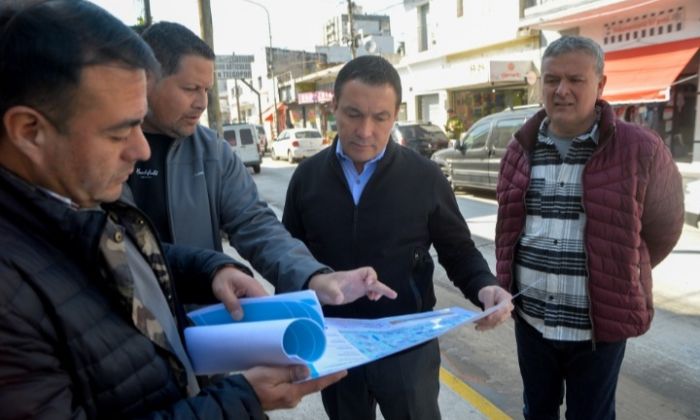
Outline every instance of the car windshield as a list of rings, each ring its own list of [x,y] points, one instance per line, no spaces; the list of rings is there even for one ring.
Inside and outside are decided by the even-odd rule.
[[[322,137],[320,133],[321,132],[311,131],[301,131],[296,134],[297,139],[298,138],[320,138]]]

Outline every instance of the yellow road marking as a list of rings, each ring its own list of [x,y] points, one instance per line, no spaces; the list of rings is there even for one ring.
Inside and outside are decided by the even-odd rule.
[[[513,419],[461,380],[453,375],[447,370],[441,367],[440,370],[440,378],[441,382],[449,387],[449,388],[471,404],[475,408],[488,418],[492,420],[504,420],[508,419],[512,420]]]

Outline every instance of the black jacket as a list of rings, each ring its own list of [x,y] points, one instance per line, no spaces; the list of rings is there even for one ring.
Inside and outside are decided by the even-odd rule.
[[[130,418],[134,417],[223,418],[259,418],[263,416],[258,400],[247,381],[240,375],[221,381],[216,387],[206,388],[197,396],[187,399],[166,358],[152,342],[138,331],[118,308],[117,299],[106,285],[109,280],[100,269],[98,243],[106,218],[105,213],[97,210],[76,211],[0,169],[0,349],[0,418]],[[218,266],[217,257],[210,252],[194,253],[173,246],[166,253],[166,259],[178,261],[173,278],[188,279],[188,283],[177,286],[185,290],[209,289],[209,274],[202,275],[192,269]],[[122,203],[103,206],[118,214],[133,213],[135,209]],[[200,301],[211,299],[211,292],[200,292],[193,298]]]
[[[364,298],[350,304],[336,307],[326,306],[323,310],[328,316],[374,318],[432,310],[436,301],[432,280],[434,265],[429,252],[431,245],[435,246],[440,264],[445,268],[450,279],[474,304],[479,304],[477,294],[482,287],[495,284],[495,279],[482,255],[475,246],[447,180],[436,165],[411,150],[389,141],[385,154],[365,188],[357,206],[354,203],[339,161],[335,154],[337,139],[332,145],[299,165],[290,182],[284,211],[283,222],[292,235],[304,241],[317,259],[337,270],[346,270],[368,265],[376,270],[380,280],[398,292],[397,300],[382,299],[374,303]]]

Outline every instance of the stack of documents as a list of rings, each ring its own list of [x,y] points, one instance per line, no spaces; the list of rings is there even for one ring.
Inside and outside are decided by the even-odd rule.
[[[427,312],[369,320],[363,319],[325,318],[315,292],[309,290],[265,297],[241,299],[244,316],[242,320],[236,322],[221,303],[188,313],[195,326],[185,328],[186,347],[196,374],[212,374],[242,370],[259,365],[277,365],[306,364],[311,372],[311,379],[364,364],[428,341],[462,324],[476,321],[495,311],[498,307],[482,312],[476,312],[456,307]]]

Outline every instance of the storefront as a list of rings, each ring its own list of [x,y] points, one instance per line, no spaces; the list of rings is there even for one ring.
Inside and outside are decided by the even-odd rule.
[[[536,88],[527,80],[530,75],[532,80],[537,81],[537,71],[533,61],[538,59],[539,47],[539,36],[532,34],[470,49],[457,51],[444,55],[436,54],[431,58],[406,58],[396,65],[401,78],[403,89],[403,102],[399,115],[409,120],[427,120],[443,127],[448,118],[448,109],[453,109],[457,117],[461,119],[466,129],[479,118],[509,107],[527,104]]]
[[[529,87],[525,80],[528,73],[533,72],[534,68],[532,61],[497,61],[491,60],[481,64],[477,64],[475,71],[482,70],[488,78],[486,83],[482,83],[466,88],[449,90],[448,105],[462,121],[466,129],[475,122],[483,117],[510,107],[525,105],[528,103]]]
[[[607,52],[605,59],[605,72],[608,80],[602,97],[613,104],[620,118],[640,124],[656,131],[668,146],[677,161],[688,161],[692,160],[698,86],[698,51],[700,47],[700,38],[696,38],[650,45],[644,47]]]
[[[556,37],[562,34],[578,34],[591,38],[600,44],[605,52],[605,71],[607,81],[602,97],[612,104],[621,118],[638,123],[656,131],[668,146],[677,161],[700,161],[700,110],[697,103],[699,92],[698,88],[700,36],[700,3],[696,0],[651,0],[642,2],[592,2],[573,9],[567,14],[564,9],[552,8],[550,13],[532,14],[526,22],[521,21],[523,28],[538,29],[545,31],[555,31]],[[553,37],[543,32],[543,37],[550,41]],[[563,4],[565,0],[552,0],[559,3]]]
[[[298,93],[297,95],[298,111],[292,120],[292,124],[296,127],[311,128],[319,129],[324,134],[327,130],[327,125],[328,115],[333,97],[333,91],[320,90],[318,91]]]
[[[335,121],[332,106],[334,82],[338,72],[343,66],[339,65],[297,78],[289,80],[283,88],[287,89],[289,93],[285,97],[287,108],[285,118],[286,127],[307,128],[316,128],[328,139],[332,140],[335,135]]]
[[[465,127],[469,127],[480,118],[513,106],[518,106],[527,104],[528,91],[526,87],[516,87],[491,88],[463,90],[458,90],[450,92],[450,101],[451,107],[462,121]]]

